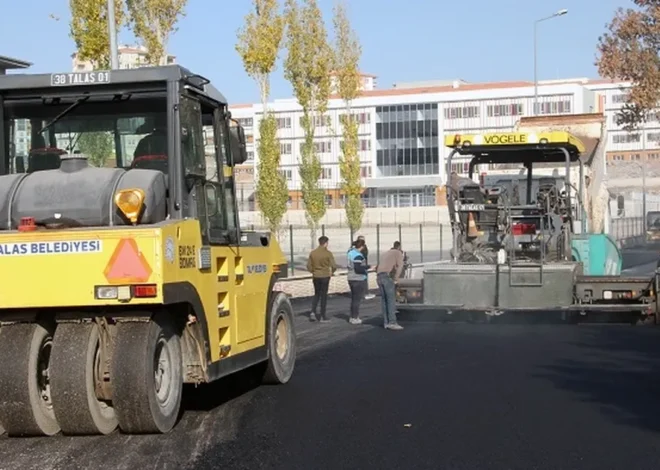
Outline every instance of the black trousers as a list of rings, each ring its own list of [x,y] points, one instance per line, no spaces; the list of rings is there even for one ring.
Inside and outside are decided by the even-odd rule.
[[[348,281],[351,293],[351,318],[359,318],[359,312],[360,304],[364,297],[368,287],[367,281],[350,280],[352,281]]]
[[[317,306],[320,301],[320,317],[325,320],[326,316],[326,309],[327,299],[329,287],[330,277],[324,278],[313,278],[314,292],[314,298],[313,298],[311,311],[315,314],[317,313]]]

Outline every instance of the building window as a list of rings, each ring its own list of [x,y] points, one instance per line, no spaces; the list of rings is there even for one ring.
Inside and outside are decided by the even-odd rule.
[[[627,101],[628,93],[621,93],[613,95],[612,100],[613,103],[623,103]]]
[[[479,117],[480,113],[480,107],[475,105],[466,106],[454,107],[445,108],[444,113],[445,119],[456,119],[475,118]]]
[[[451,168],[451,172],[454,173],[461,175],[470,173],[469,172],[469,162],[455,162],[457,163],[452,163]]]
[[[316,154],[317,153],[331,153],[332,151],[332,142],[330,141],[321,141],[319,142],[314,142],[314,146]],[[299,148],[300,146],[300,152],[303,153],[304,142],[301,142]]]
[[[284,117],[280,118],[276,118],[277,126],[278,129],[287,129],[291,128],[291,118],[289,117]]]
[[[250,161],[254,160],[254,152],[252,151],[248,151],[247,154],[247,160],[245,161]]]
[[[653,111],[655,112],[652,112],[648,113],[646,121],[649,122],[660,122],[660,113]]]
[[[523,105],[520,103],[514,103],[512,104],[490,105],[487,106],[487,113],[488,117],[513,116],[523,115]]]
[[[238,118],[236,119],[242,127],[253,127],[253,118],[249,117],[250,118]]]
[[[290,169],[280,169],[279,171],[284,177],[287,181],[291,181],[292,179],[292,170]]]
[[[332,169],[327,167],[323,167],[325,168],[322,168],[321,179],[326,180],[332,179]]]
[[[331,122],[331,120],[330,116],[326,115],[316,115],[312,116],[312,121],[315,127],[317,128],[330,126]],[[302,127],[304,127],[303,121],[303,117],[301,116],[299,120],[301,128]]]
[[[553,101],[538,103],[538,114],[556,114],[571,113],[571,104],[570,100],[561,100],[559,101]]]
[[[376,163],[378,175],[388,177],[418,175],[439,175],[440,146],[439,142],[438,103],[418,103],[414,104],[383,106],[376,107],[376,138],[378,146],[376,150]]]
[[[651,132],[647,134],[647,141],[654,142],[660,142],[660,132]]]
[[[640,142],[640,134],[622,133],[624,134],[614,134],[612,137],[612,142],[615,144],[622,144],[635,143]]]
[[[371,140],[367,139],[360,139],[358,145],[358,151],[370,151],[371,149]],[[340,141],[340,148],[342,153],[344,152],[344,140]]]
[[[370,122],[370,114],[368,113],[352,113],[351,116],[351,120],[353,121],[357,121],[358,124],[369,124]],[[344,113],[339,115],[340,123],[343,123],[343,119],[344,120],[348,114]]]
[[[292,144],[290,143],[281,143],[280,146],[280,153],[283,155],[290,155],[292,152]]]
[[[371,168],[371,166],[361,166],[360,171],[361,178],[371,178],[372,173]]]

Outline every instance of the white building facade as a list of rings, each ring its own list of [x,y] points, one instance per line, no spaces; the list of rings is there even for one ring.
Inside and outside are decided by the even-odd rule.
[[[148,50],[146,47],[139,45],[129,46],[131,45],[122,45],[118,47],[118,64],[120,69],[129,69],[148,66],[147,56]],[[77,52],[72,55],[72,71],[77,72],[93,71],[92,62],[79,60]],[[176,63],[176,57],[172,55],[167,55],[165,61],[167,65]]]
[[[365,202],[368,207],[393,207],[424,206],[444,204],[445,160],[450,151],[443,144],[445,135],[468,132],[475,133],[512,130],[520,117],[533,115],[534,87],[532,82],[477,84],[454,81],[414,84],[399,84],[388,90],[369,89],[373,83],[366,82],[360,97],[353,102],[351,111],[359,123],[360,154]],[[342,100],[335,98],[330,100],[325,119],[318,118],[315,138],[318,154],[323,167],[320,184],[326,191],[326,202],[331,207],[341,207],[343,199],[340,189],[341,115],[347,112]],[[281,150],[281,170],[288,182],[291,208],[302,208],[298,167],[304,135],[301,124],[302,110],[294,98],[273,101],[268,107],[276,114]],[[587,80],[540,82],[538,89],[539,115],[588,113],[600,111],[600,98],[597,91],[587,87]],[[258,122],[262,111],[260,104],[231,106],[232,115],[245,125],[248,136],[253,136],[248,151],[256,168],[256,149]],[[467,172],[467,165],[458,159],[451,169],[461,174]]]

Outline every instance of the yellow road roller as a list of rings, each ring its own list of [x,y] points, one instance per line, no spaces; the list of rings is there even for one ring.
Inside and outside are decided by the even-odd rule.
[[[296,340],[291,303],[275,284],[287,274],[286,259],[272,234],[240,230],[232,168],[247,159],[244,130],[231,116],[226,98],[205,78],[178,65],[135,69],[48,74],[16,74],[0,76],[0,220],[0,426],[11,436],[104,435],[119,429],[125,433],[166,433],[174,427],[181,410],[183,383],[204,384],[252,366],[267,383],[289,382],[296,362]],[[205,155],[205,145],[216,148],[212,159]]]

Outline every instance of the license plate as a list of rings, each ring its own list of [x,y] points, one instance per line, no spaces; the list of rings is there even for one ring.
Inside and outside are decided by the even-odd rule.
[[[61,86],[84,85],[91,85],[106,84],[111,82],[111,76],[110,72],[104,71],[100,71],[96,72],[68,73],[51,74],[51,86]]]
[[[461,212],[481,211],[485,210],[485,205],[483,204],[465,204],[463,205],[458,205],[458,206],[457,210]]]

